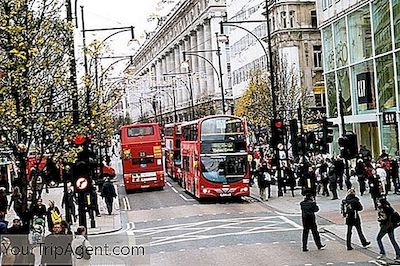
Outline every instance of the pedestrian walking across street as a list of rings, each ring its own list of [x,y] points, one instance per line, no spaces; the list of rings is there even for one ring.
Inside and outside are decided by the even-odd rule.
[[[399,225],[400,221],[400,217],[398,213],[392,208],[389,202],[385,198],[381,198],[378,202],[378,221],[380,225],[380,230],[377,236],[377,242],[380,250],[380,254],[378,259],[386,259],[386,252],[382,242],[382,238],[387,234],[394,248],[396,255],[395,260],[400,263],[400,249],[398,244],[395,238],[395,228]]]
[[[101,195],[105,201],[106,202],[108,214],[110,215],[112,214],[113,204],[113,199],[117,196],[114,185],[112,183],[108,177],[105,183],[104,183]]]
[[[353,250],[351,243],[352,232],[352,228],[355,227],[356,229],[363,247],[368,247],[372,242],[367,241],[362,231],[361,220],[359,214],[359,212],[363,210],[363,207],[359,199],[356,195],[355,189],[349,189],[346,198],[342,202],[341,206],[341,210],[343,215],[346,219],[347,231],[346,242],[347,246],[347,250]]]
[[[316,219],[315,213],[319,211],[319,207],[313,199],[312,193],[306,193],[305,199],[300,203],[302,214],[303,231],[302,238],[303,251],[305,252],[309,251],[307,246],[309,231],[311,230],[316,245],[319,250],[324,249],[326,245],[321,243],[320,235],[317,228]]]

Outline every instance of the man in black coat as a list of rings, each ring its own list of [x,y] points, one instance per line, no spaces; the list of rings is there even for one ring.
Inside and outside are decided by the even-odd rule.
[[[363,210],[363,206],[356,195],[354,188],[349,189],[346,197],[342,202],[341,206],[341,210],[343,215],[346,219],[347,231],[347,250],[353,250],[351,243],[352,231],[353,225],[356,229],[363,247],[368,247],[372,242],[367,241],[362,231],[361,222],[360,216],[359,216],[358,212]]]
[[[316,245],[319,250],[324,249],[326,245],[321,243],[321,241],[317,227],[315,213],[319,211],[319,208],[313,198],[311,193],[307,192],[304,200],[300,204],[302,213],[303,233],[302,237],[303,249],[304,252],[308,251],[307,245],[309,232],[311,230]]]
[[[107,206],[108,214],[111,215],[113,207],[113,200],[117,195],[114,186],[111,182],[109,178],[107,178],[107,179],[103,186],[101,195],[105,200]]]

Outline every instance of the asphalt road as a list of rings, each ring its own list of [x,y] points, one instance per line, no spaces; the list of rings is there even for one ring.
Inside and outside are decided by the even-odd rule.
[[[374,259],[374,255],[365,249],[356,249],[348,252],[343,241],[327,233],[321,233],[322,241],[327,244],[326,250],[317,250],[310,235],[309,242],[309,252],[302,252],[301,237],[302,230],[300,217],[282,214],[283,209],[278,213],[270,209],[264,204],[247,197],[238,201],[209,201],[200,203],[187,194],[173,180],[169,180],[163,191],[145,191],[126,195],[121,185],[120,188],[120,200],[125,228],[120,232],[95,238],[91,241],[100,243],[108,238],[109,242],[138,241],[142,240],[151,242],[151,246],[147,251],[150,255],[144,263],[155,265],[264,265],[272,266],[297,265],[382,265]],[[108,259],[110,264],[123,264],[120,256],[113,260],[108,257],[102,260],[103,265]],[[137,261],[131,258],[125,258],[133,265],[137,265]],[[329,223],[321,220],[319,224]]]

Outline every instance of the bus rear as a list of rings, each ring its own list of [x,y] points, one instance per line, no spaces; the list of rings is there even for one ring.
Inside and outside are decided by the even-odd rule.
[[[158,124],[154,123],[148,123],[146,124],[140,124],[128,125],[121,127],[121,148],[122,156],[123,178],[126,191],[131,190],[149,188],[164,188],[165,182],[163,168],[161,131]]]
[[[180,146],[181,140],[180,123],[174,123],[172,124],[165,125],[165,146],[166,170],[166,174],[173,179],[179,181],[179,177],[181,164],[181,155]]]

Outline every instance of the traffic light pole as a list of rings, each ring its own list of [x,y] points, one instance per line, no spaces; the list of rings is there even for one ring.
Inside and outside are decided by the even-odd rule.
[[[340,113],[341,125],[341,129],[342,137],[345,137],[346,133],[344,118],[344,106],[342,93],[342,89],[339,89],[339,101]],[[346,185],[350,175],[349,167],[349,163],[347,159],[343,158],[345,162],[345,167],[346,181]]]

